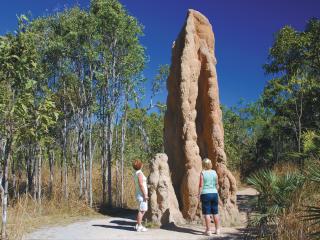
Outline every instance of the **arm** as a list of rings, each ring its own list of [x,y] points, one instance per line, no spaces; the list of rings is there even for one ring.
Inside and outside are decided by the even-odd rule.
[[[148,198],[147,193],[145,191],[143,184],[143,178],[142,174],[138,174],[138,181],[141,193],[143,194],[144,201],[146,201]]]
[[[217,191],[219,191],[219,187],[218,176],[216,172],[216,187]]]
[[[199,191],[198,196],[200,197],[202,191],[203,185],[203,176],[201,172],[200,176],[199,187]]]

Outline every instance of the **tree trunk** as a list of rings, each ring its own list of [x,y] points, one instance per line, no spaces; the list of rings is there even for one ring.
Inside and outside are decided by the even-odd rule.
[[[37,169],[37,178],[38,176],[37,185],[37,200],[40,205],[41,203],[41,196],[42,180],[41,182],[42,178],[41,174],[42,158],[42,151],[40,146],[37,146],[37,157],[38,161],[36,162],[38,162]]]
[[[14,199],[16,199],[17,198],[16,179],[15,165],[15,161],[16,160],[12,159],[11,168],[12,179],[13,195]]]
[[[125,141],[126,134],[127,116],[127,107],[126,105],[125,108],[122,124],[121,129],[121,207],[123,207],[124,199],[124,159]],[[127,103],[125,104],[127,105]]]
[[[8,196],[8,168],[12,145],[12,139],[13,138],[9,137],[6,142],[3,163],[3,176],[1,179],[1,183],[2,203],[2,218],[1,235],[1,239],[3,240],[7,239],[6,228],[7,220],[7,216]]]
[[[102,123],[103,129],[101,139],[102,137],[102,147],[101,145],[102,151],[101,167],[102,173],[102,201],[104,205],[106,202],[106,198],[107,192],[106,188],[107,178],[106,180],[107,172],[106,164],[107,158],[107,143],[106,145],[107,139],[107,131],[108,133],[107,124],[107,120],[105,112],[106,110],[105,98],[106,94],[106,87],[104,87],[102,91],[100,91],[105,93],[100,95],[102,95],[101,104],[101,113]]]
[[[301,120],[303,115],[303,94],[301,94],[300,98],[299,107],[298,124],[298,150],[300,154],[302,150],[301,149],[302,130],[302,124]],[[304,166],[303,157],[300,157],[300,169],[302,170]]]
[[[35,172],[34,167],[35,160],[34,157],[32,150],[32,145],[29,145],[29,149],[25,156],[27,169],[27,178],[26,195],[29,191],[30,195],[34,189],[34,184],[33,179],[34,181],[34,176]]]
[[[89,180],[88,178],[89,186],[88,185],[89,189],[88,195],[89,201],[89,206],[91,207],[93,206],[93,202],[92,183],[92,163],[93,159],[92,138],[92,113],[93,109],[89,106],[88,107],[89,103],[93,102],[93,72],[92,65],[89,66],[90,78],[91,82],[90,82],[89,101],[88,106],[87,104],[88,122],[88,150],[89,170]]]
[[[82,142],[83,149],[82,153],[83,155],[82,159],[83,167],[82,165],[83,175],[83,194],[86,202],[88,202],[88,198],[87,183],[87,169],[86,165],[87,159],[87,155],[86,153],[87,151],[85,137],[85,133],[83,133],[83,144]]]
[[[138,128],[140,131],[142,135],[145,145],[145,151],[150,154],[151,152],[150,141],[146,131],[142,124],[142,122],[138,124]]]
[[[34,180],[33,193],[33,197],[34,201],[37,201],[38,185],[38,178],[39,180],[38,176],[39,172],[37,171],[39,170],[38,167],[39,163],[37,162],[39,162],[38,153],[38,146],[36,146],[34,152],[33,156],[34,160],[34,164],[33,168],[34,174]]]
[[[51,151],[50,149],[48,150],[49,164],[50,175],[49,182],[49,193],[51,197],[53,193],[53,189],[54,173],[54,161],[55,163],[54,159],[55,155],[54,157],[54,152],[53,148]]]
[[[80,109],[80,113],[79,115],[80,119],[79,130],[78,128],[79,133],[78,142],[78,153],[79,171],[79,182],[80,198],[83,198],[83,162],[83,115]]]
[[[89,144],[89,148],[88,152],[89,156],[89,206],[92,207],[93,205],[93,201],[92,184],[92,163],[93,159],[92,146],[92,120],[91,122],[92,115],[90,110],[89,116],[89,120],[88,118],[89,124],[89,140],[88,138]]]
[[[107,158],[108,182],[108,206],[111,207],[112,207],[112,153],[113,129],[112,125],[113,117],[111,114],[108,114],[108,124],[107,143]]]
[[[120,199],[120,187],[119,189],[120,170],[118,156],[118,148],[119,144],[118,137],[118,113],[116,117],[115,128],[115,155],[114,155],[116,163],[116,203],[116,207],[119,207]]]
[[[78,141],[79,136],[78,132],[78,128],[76,125],[75,130],[75,134],[74,134],[75,136],[72,141],[71,151],[72,153],[72,159],[75,159],[71,162],[73,162],[73,169],[74,181],[78,180],[77,179],[77,175],[78,161],[79,160],[77,156],[77,146],[79,139]]]
[[[67,199],[68,199],[68,186],[67,188],[68,181],[67,162],[67,123],[67,119],[66,115],[67,115],[66,105],[66,101],[65,96],[66,98],[66,92],[65,81],[64,79],[63,86],[64,95],[63,108],[64,115],[63,126],[63,130],[62,134],[63,138],[63,147],[62,151],[63,159],[63,174],[62,172],[63,178],[63,188],[64,198]]]
[[[103,196],[103,201],[104,205],[106,203],[107,187],[107,138],[108,132],[107,125],[108,124],[104,123],[103,143],[102,150],[103,155],[102,164],[102,172]],[[105,119],[107,118],[105,117],[104,117]]]
[[[17,167],[18,177],[16,186],[17,190],[17,199],[21,198],[20,197],[20,184],[22,181],[22,165],[24,156],[23,153],[22,153],[17,164]]]
[[[301,147],[302,129],[302,124],[301,120],[303,115],[303,94],[300,95],[302,96],[299,96],[298,100],[295,100],[295,108],[297,120],[297,126],[295,127],[295,131],[297,142],[298,153],[301,153]],[[303,157],[301,156],[299,156],[299,160],[300,170],[304,169],[303,168]],[[299,101],[299,103],[296,102]]]

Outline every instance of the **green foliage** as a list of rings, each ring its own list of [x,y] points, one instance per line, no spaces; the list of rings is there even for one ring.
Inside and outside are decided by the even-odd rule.
[[[319,45],[320,22],[318,18],[313,18],[308,21],[306,26],[305,31],[300,32],[289,26],[284,27],[276,34],[274,43],[269,53],[269,61],[264,67],[267,73],[282,73],[291,77],[297,73],[306,71],[310,72],[314,76],[319,76]]]
[[[270,125],[272,114],[269,110],[262,105],[261,100],[255,103],[245,104],[240,102],[238,106],[232,108],[222,107],[225,136],[225,143],[226,153],[228,157],[228,163],[232,170],[241,170],[245,176],[246,172],[255,169],[259,165],[261,166],[273,160],[270,156],[270,150],[272,147],[269,140],[269,133],[265,130],[271,130]]]
[[[143,160],[150,160],[156,153],[163,152],[163,115],[155,112],[148,114],[145,109],[137,108],[133,109],[129,108],[128,112],[127,127],[126,148],[125,152],[126,158],[130,163],[133,158],[139,158]]]
[[[303,216],[303,220],[310,222],[311,222],[310,227],[312,226],[314,227],[315,225],[315,229],[320,229],[320,207],[318,206],[306,206],[304,211],[305,215]],[[315,183],[317,187],[319,186],[320,182],[320,167],[319,163],[313,165],[309,167],[308,173],[308,177],[310,181]],[[315,230],[309,234],[310,238],[315,239],[320,239],[320,232],[319,230]]]
[[[152,88],[151,90],[153,95],[155,95],[161,91],[161,90],[165,89],[167,79],[169,75],[170,66],[167,64],[163,65],[160,65],[158,69],[158,73],[155,78],[152,84]]]
[[[247,180],[248,184],[252,185],[259,193],[258,197],[256,200],[256,205],[261,214],[256,222],[260,224],[264,223],[265,224],[276,223],[276,220],[283,214],[291,210],[291,208],[299,198],[299,192],[301,192],[305,178],[301,174],[294,172],[281,175],[277,174],[270,170],[261,170],[256,173],[251,175]],[[296,201],[293,201],[294,198]]]
[[[320,156],[320,136],[316,132],[311,130],[308,130],[304,132],[303,137],[303,141],[304,153],[309,155],[316,159],[318,159]]]
[[[307,215],[304,216],[304,220],[313,222],[312,223],[311,226],[315,225],[316,226],[317,226],[319,230],[320,224],[320,207],[312,206],[307,206],[305,212],[306,210]],[[316,231],[318,230],[315,231],[309,234],[310,238],[313,239],[320,239],[320,231]]]
[[[225,133],[225,145],[231,169],[241,169],[242,176],[246,176],[257,169],[263,167],[271,167],[275,164],[282,162],[289,162],[298,163],[302,171],[304,162],[311,158],[315,159],[319,158],[319,145],[318,132],[320,124],[319,117],[320,94],[319,69],[319,41],[320,23],[319,19],[310,19],[307,24],[305,30],[300,32],[291,27],[287,26],[282,29],[275,35],[275,39],[269,53],[268,63],[263,66],[267,74],[272,74],[272,79],[268,81],[260,98],[256,103],[248,104],[242,103],[235,107],[223,108],[223,117]]]
[[[317,116],[319,115],[319,98],[315,96],[320,92],[319,77],[319,41],[320,23],[319,19],[310,19],[307,24],[305,30],[300,32],[291,27],[287,26],[280,30],[276,35],[274,43],[269,52],[269,62],[263,66],[268,74],[276,74],[277,77],[270,80],[266,86],[262,97],[264,105],[272,110],[276,118],[282,118],[284,123],[279,126],[291,139],[295,139],[291,148],[286,150],[288,152],[298,152],[299,154],[303,152],[302,137],[306,130],[311,129],[319,129],[319,120]],[[304,160],[299,157],[300,164]]]

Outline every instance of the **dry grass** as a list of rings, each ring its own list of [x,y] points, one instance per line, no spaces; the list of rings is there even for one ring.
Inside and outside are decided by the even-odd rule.
[[[14,200],[9,199],[8,216],[8,227],[7,227],[9,239],[13,239],[16,240],[21,239],[24,234],[32,231],[37,228],[50,225],[70,223],[82,219],[86,219],[90,217],[102,217],[102,215],[98,213],[97,209],[90,208],[85,200],[79,198],[79,188],[78,179],[74,179],[70,172],[68,179],[68,200],[65,200],[62,191],[60,180],[60,172],[56,170],[53,186],[53,191],[51,195],[49,195],[49,173],[47,169],[43,168],[42,173],[42,190],[43,196],[40,204],[32,198],[32,196],[21,193],[19,198]],[[101,195],[101,190],[97,189],[99,177],[97,171],[95,171],[93,177],[93,184],[95,193]],[[96,199],[100,199],[102,198],[96,195]],[[22,183],[26,180],[23,178]]]
[[[295,239],[308,239],[308,233],[312,232],[320,229],[316,229],[318,225],[312,225],[310,221],[304,221],[303,216],[307,214],[305,211],[307,206],[320,206],[320,195],[319,186],[315,183],[306,183],[302,190],[301,194],[301,198],[300,198],[292,212],[285,214],[281,217],[278,225],[276,230],[277,232],[278,239],[284,240]]]
[[[46,167],[42,169],[42,190],[43,196],[41,200],[42,204],[38,204],[30,195],[24,195],[24,189],[21,189],[20,198],[13,200],[9,198],[8,217],[8,227],[7,227],[9,239],[19,240],[26,233],[31,232],[40,227],[60,224],[68,224],[82,219],[86,219],[94,217],[98,218],[103,216],[100,209],[102,200],[102,183],[101,168],[93,167],[93,195],[94,209],[89,207],[86,199],[79,199],[79,182],[78,173],[75,179],[73,172],[69,171],[68,182],[68,199],[65,201],[62,191],[61,179],[60,172],[57,168],[54,174],[53,193],[49,195],[49,171]],[[125,168],[124,179],[124,201],[123,208],[136,209],[135,188],[133,178],[133,170],[129,167]],[[120,180],[118,186],[116,183],[116,170],[114,167],[112,170],[113,183],[112,188],[114,206],[120,206]],[[146,177],[148,172],[147,165],[144,169]],[[21,185],[25,185],[25,179],[21,179]]]
[[[305,209],[306,206],[320,206],[320,194],[319,187],[317,183],[306,181],[306,182],[299,193],[300,197],[292,200],[294,203],[293,207],[291,210],[279,217],[278,223],[274,229],[274,233],[275,237],[267,238],[262,239],[277,239],[282,240],[301,239],[308,239],[308,234],[316,229],[316,225],[311,226],[311,223],[303,220],[303,216],[306,214]],[[286,163],[284,164],[279,164],[275,165],[273,169],[276,173],[280,174],[284,174],[288,172],[296,172],[300,170],[297,165],[290,163]]]
[[[69,199],[69,201],[63,201],[65,200],[58,201],[55,199],[47,200],[43,200],[43,203],[41,205],[36,202],[30,197],[26,197],[24,196],[15,202],[15,204],[10,206],[8,210],[8,233],[9,239],[20,239],[26,233],[30,232],[39,227],[51,225],[59,223],[70,223],[80,219],[82,219],[94,216],[96,217],[100,216],[94,210],[89,208],[83,201],[73,199]]]
[[[130,169],[125,169],[124,172],[124,179],[123,204],[124,202],[123,207],[126,208],[132,209],[136,208],[135,191],[135,187],[133,179],[133,171]],[[102,178],[101,173],[99,169],[94,169],[93,172],[93,200],[97,206],[98,205],[102,202]],[[112,197],[113,205],[119,207],[120,205],[121,194],[121,190],[120,179],[118,180],[118,184],[115,183],[117,183],[116,178],[117,180],[116,170],[114,167],[112,170]]]
[[[288,162],[289,163],[278,163],[273,166],[273,171],[277,174],[281,175],[286,173],[289,172],[297,172],[299,171],[299,167],[296,164]]]

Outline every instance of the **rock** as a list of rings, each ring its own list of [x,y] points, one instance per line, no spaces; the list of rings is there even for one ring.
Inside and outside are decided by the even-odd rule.
[[[149,209],[147,215],[148,218],[154,223],[161,226],[174,223],[177,224],[181,224],[186,223],[179,209],[179,205],[173,188],[169,170],[168,162],[168,158],[166,154],[160,153],[153,158],[150,163],[150,174],[148,179],[149,203]]]
[[[164,127],[164,143],[172,178],[173,185],[184,217],[190,220],[194,220],[198,212],[198,194],[199,178],[202,167],[202,159],[206,157],[211,160],[219,178],[220,214],[225,226],[237,217],[238,211],[236,204],[236,180],[226,166],[227,161],[224,149],[224,133],[222,121],[222,113],[220,108],[216,66],[216,59],[214,53],[214,36],[211,25],[206,17],[194,10],[189,10],[185,24],[172,48],[172,61],[167,82],[168,93]]]

